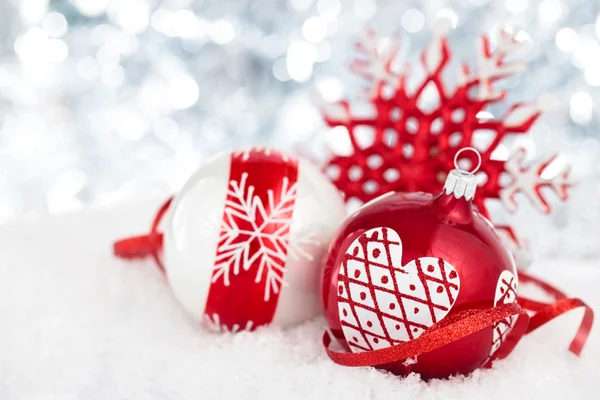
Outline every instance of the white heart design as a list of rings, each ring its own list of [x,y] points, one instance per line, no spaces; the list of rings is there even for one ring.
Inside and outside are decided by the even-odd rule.
[[[517,289],[518,281],[514,274],[510,270],[505,270],[500,275],[496,287],[494,305],[507,304],[517,302]],[[504,342],[517,321],[517,316],[511,316],[493,325],[493,338],[492,347],[490,353],[490,357],[494,355]]]
[[[456,300],[460,289],[460,278],[452,265],[440,258],[424,257],[413,260],[402,267],[402,242],[397,232],[390,228],[382,227],[368,230],[352,242],[339,269],[338,282],[338,309],[343,332],[349,346],[353,353],[383,348],[416,339],[427,329],[444,318],[448,314]]]

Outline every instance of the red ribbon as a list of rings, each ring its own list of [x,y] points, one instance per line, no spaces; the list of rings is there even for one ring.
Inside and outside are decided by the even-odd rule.
[[[488,309],[478,310],[466,310],[449,317],[433,326],[418,338],[401,344],[385,348],[357,353],[339,352],[330,349],[331,337],[329,333],[325,332],[323,342],[329,357],[338,364],[346,366],[375,366],[400,361],[426,353],[463,338],[514,315],[519,315],[521,323],[514,328],[525,329],[529,318],[525,310],[516,303],[509,303]]]
[[[158,230],[159,225],[167,211],[173,199],[171,196],[159,209],[152,223],[149,234],[122,239],[114,243],[113,250],[115,256],[125,259],[131,259],[144,258],[151,255],[162,271],[164,271],[164,266],[159,255],[163,242],[163,235]]]
[[[508,317],[515,315],[519,316],[517,322],[503,345],[494,356],[494,359],[503,359],[510,354],[523,335],[531,332],[566,312],[583,306],[585,310],[584,316],[577,333],[568,350],[577,355],[581,353],[593,324],[593,310],[579,299],[567,297],[563,292],[549,284],[520,270],[519,277],[522,282],[528,282],[536,285],[558,301],[551,304],[541,302],[523,297],[519,297],[518,304],[514,303],[500,305],[490,309],[478,310],[468,310],[449,317],[432,327],[417,339],[397,345],[381,349],[357,353],[340,352],[329,349],[332,339],[328,331],[324,333],[323,342],[328,356],[336,363],[346,366],[375,366],[405,360],[431,351],[449,344],[487,327],[492,326]],[[526,310],[533,311],[533,315],[529,317]]]
[[[520,296],[517,300],[522,307],[535,313],[531,318],[526,334],[533,331],[561,315],[574,309],[580,308],[584,308],[584,316],[576,334],[569,347],[570,351],[579,356],[586,342],[592,327],[594,318],[593,310],[581,300],[577,298],[568,298],[563,292],[546,282],[523,271],[519,271],[519,278],[522,282],[526,282],[534,284],[551,296],[555,298],[556,302],[550,304],[541,302]]]

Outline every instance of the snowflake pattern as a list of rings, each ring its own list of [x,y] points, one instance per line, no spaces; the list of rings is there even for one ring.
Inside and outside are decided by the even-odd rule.
[[[366,80],[365,92],[369,97],[370,113],[356,113],[347,100],[331,104],[320,103],[325,121],[331,127],[336,128],[332,134],[347,134],[351,147],[351,154],[338,154],[331,157],[325,169],[334,183],[345,195],[347,201],[366,202],[390,191],[437,193],[441,190],[448,172],[453,168],[454,155],[463,147],[475,147],[481,152],[482,164],[479,174],[481,181],[474,203],[485,217],[491,219],[486,205],[487,200],[499,200],[509,212],[516,209],[515,195],[522,192],[540,211],[549,212],[551,208],[539,190],[544,187],[550,187],[564,200],[567,196],[566,190],[575,183],[569,176],[568,168],[548,177],[547,168],[557,159],[555,154],[526,168],[520,165],[526,155],[524,149],[519,149],[506,160],[501,160],[497,150],[504,139],[510,135],[526,134],[541,113],[535,105],[521,103],[513,104],[501,118],[495,119],[486,108],[505,99],[506,93],[495,86],[496,81],[520,73],[525,67],[524,62],[508,60],[521,45],[518,33],[511,30],[502,30],[494,49],[488,36],[482,36],[477,49],[477,66],[472,71],[465,62],[460,66],[456,86],[450,89],[442,77],[447,72],[451,57],[451,53],[445,32],[437,32],[422,54],[420,61],[427,75],[414,90],[409,87],[410,65],[398,61],[400,45],[398,38],[392,38],[385,49],[381,49],[382,39],[373,31],[369,29],[356,46],[358,57],[351,65],[351,69]],[[472,152],[463,152],[459,161],[462,168],[470,168],[478,161]],[[499,226],[516,245],[520,244],[510,226]],[[483,146],[478,139],[484,136],[490,140]]]
[[[245,325],[241,326],[238,324],[232,324],[231,328],[227,325],[222,323],[219,315],[215,313],[210,315],[206,314],[203,315],[203,320],[206,327],[210,330],[214,332],[221,333],[236,333],[242,331],[251,331],[253,327],[253,321],[247,321]]]
[[[524,167],[522,165],[527,153],[523,149],[519,149],[509,157],[505,164],[506,170],[514,179],[507,185],[500,190],[499,195],[506,209],[512,212],[516,211],[517,205],[514,198],[516,194],[523,193],[538,210],[547,213],[552,209],[540,190],[545,187],[549,187],[563,200],[567,200],[567,188],[574,186],[577,182],[570,177],[570,166],[566,165],[556,174],[553,179],[544,179],[542,175],[549,165],[555,161],[558,155],[555,154],[535,160],[530,166]]]
[[[232,275],[238,275],[243,271],[249,271],[252,267],[256,267],[255,283],[264,283],[264,302],[270,301],[272,294],[277,294],[285,283],[283,279],[285,264],[288,256],[296,259],[303,257],[312,261],[312,255],[304,246],[317,246],[322,245],[314,232],[308,232],[295,240],[290,242],[290,232],[293,210],[297,194],[297,182],[291,185],[287,177],[283,178],[280,192],[276,198],[274,190],[268,190],[266,205],[260,196],[256,195],[254,186],[247,185],[248,173],[243,173],[239,182],[235,180],[230,180],[225,203],[224,216],[222,220],[215,264],[212,277],[212,283],[222,279],[225,286],[230,285]]]

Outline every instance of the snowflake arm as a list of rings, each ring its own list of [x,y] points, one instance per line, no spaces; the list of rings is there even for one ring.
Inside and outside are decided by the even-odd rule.
[[[212,315],[204,314],[203,317],[204,322],[208,329],[214,332],[225,333],[236,333],[242,331],[248,331],[252,330],[253,326],[253,321],[248,321],[243,327],[238,324],[234,324],[230,329],[226,324],[222,323],[218,314],[214,313]]]
[[[542,188],[547,187],[551,188],[558,196],[562,200],[567,199],[567,189],[577,184],[570,176],[570,166],[563,167],[559,172],[552,177],[548,179],[542,177],[547,167],[555,161],[559,154],[543,157],[535,161],[530,165],[526,167],[522,166],[526,155],[525,149],[519,149],[509,157],[505,164],[506,171],[511,175],[512,181],[500,191],[500,198],[505,208],[511,212],[515,212],[517,208],[517,204],[515,200],[516,194],[522,193],[529,199],[536,209],[545,213],[549,213],[551,209],[547,200],[541,191]]]
[[[492,84],[496,80],[521,73],[525,68],[525,64],[521,62],[505,62],[505,58],[521,46],[521,42],[516,39],[516,34],[503,29],[499,35],[497,47],[495,51],[491,50],[490,42],[488,36],[482,36],[480,42],[477,54],[477,65],[478,63],[477,75],[467,78],[467,84],[478,84],[478,89],[477,99],[487,101],[494,101],[503,98],[505,94],[504,92],[496,92]]]
[[[374,30],[368,29],[365,33],[364,37],[356,43],[355,47],[360,57],[353,60],[350,66],[351,70],[371,83],[371,86],[367,88],[367,93],[376,94],[385,84],[395,88],[398,83],[398,75],[391,70],[394,62],[398,56],[400,48],[399,38],[394,36],[390,40],[386,49],[380,49],[379,46],[381,39]]]

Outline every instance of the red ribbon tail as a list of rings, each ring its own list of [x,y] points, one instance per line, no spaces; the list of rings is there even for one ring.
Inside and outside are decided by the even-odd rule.
[[[565,293],[550,284],[523,271],[519,271],[519,277],[522,282],[528,282],[534,284],[556,299],[554,303],[549,304],[524,297],[519,297],[518,302],[522,307],[535,313],[531,318],[526,334],[531,332],[542,326],[561,315],[574,309],[580,308],[584,307],[584,316],[576,334],[570,345],[569,350],[576,355],[580,355],[586,342],[592,327],[594,319],[594,315],[593,311],[588,305],[578,298],[568,298]]]
[[[544,281],[541,279],[529,274],[523,270],[519,269],[518,273],[519,281],[523,283],[532,283],[536,285],[547,293],[552,296],[557,300],[569,297],[563,292],[549,283]]]
[[[532,317],[526,333],[529,333],[544,325],[552,320],[565,313],[572,310],[583,307],[585,311],[582,321],[575,336],[570,345],[569,350],[576,355],[580,355],[586,342],[592,327],[594,318],[593,310],[581,300],[576,298],[567,298],[548,305],[538,311]]]
[[[155,236],[149,235],[142,235],[119,240],[114,243],[113,248],[114,255],[120,258],[127,259],[134,259],[145,258],[151,255],[155,250],[156,246],[162,246],[162,233]]]
[[[171,203],[173,198],[171,197],[160,207],[152,223],[149,234],[126,238],[116,241],[113,246],[113,252],[118,258],[129,259],[145,258],[151,256],[160,268],[164,271],[164,267],[159,254],[162,248],[163,242],[163,234],[158,231],[159,225],[166,213]]]

